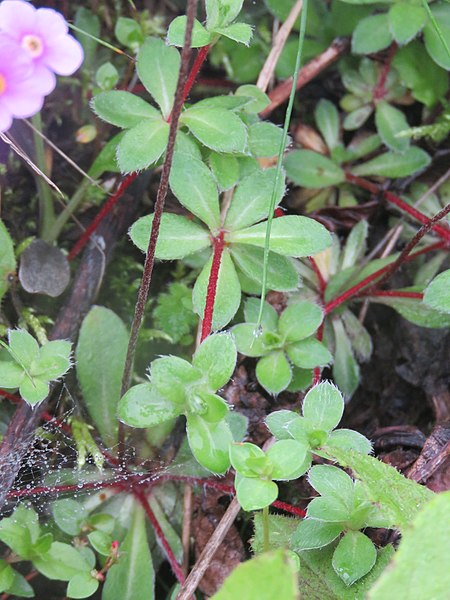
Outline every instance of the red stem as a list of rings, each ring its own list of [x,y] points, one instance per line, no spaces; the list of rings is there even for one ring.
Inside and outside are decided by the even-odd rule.
[[[406,291],[396,290],[374,290],[367,293],[367,296],[387,297],[410,298],[422,300],[423,296],[423,293],[419,292]]]
[[[387,77],[390,71],[392,65],[392,61],[394,57],[398,47],[396,43],[397,42],[393,42],[390,47],[388,55],[385,63],[381,71],[380,76],[376,85],[373,91],[373,97],[375,103],[381,100],[385,97],[386,93],[385,85]]]
[[[327,286],[327,283],[323,277],[323,276],[316,262],[313,257],[309,257],[308,259],[314,272],[315,273],[318,280],[318,287],[321,298],[323,299],[324,294]]]
[[[321,378],[321,367],[315,367],[313,373],[313,386],[318,384],[320,382]],[[318,341],[322,341],[323,339],[324,327],[324,322],[322,322],[317,332],[317,336],[316,336]]]
[[[346,173],[346,180],[351,183],[374,194],[382,194],[387,201],[395,205],[424,225],[429,225],[430,220],[427,216],[413,207],[391,192],[380,189],[377,185],[363,178],[354,175],[350,173]],[[445,226],[439,225],[437,222],[432,228],[438,235],[448,243],[450,240],[450,230]]]
[[[131,173],[122,180],[115,193],[108,199],[86,230],[73,247],[68,256],[69,261],[74,259],[84,247],[98,227],[102,221],[110,212],[122,196],[131,183],[136,179],[138,173]]]
[[[218,236],[213,239],[213,255],[210,274],[208,284],[206,299],[201,335],[201,342],[211,333],[214,308],[219,273],[223,251],[225,246],[224,237],[224,231],[220,231]]]
[[[171,547],[161,528],[157,519],[147,499],[143,490],[137,487],[134,487],[133,492],[134,496],[138,499],[145,511],[154,529],[156,535],[165,551],[169,563],[179,583],[183,584],[185,580],[185,576],[181,567],[178,563]]]

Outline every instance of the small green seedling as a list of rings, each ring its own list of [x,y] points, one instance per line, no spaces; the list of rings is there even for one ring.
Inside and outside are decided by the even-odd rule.
[[[256,366],[256,376],[260,384],[272,394],[278,394],[292,384],[291,389],[303,389],[312,383],[312,368],[329,364],[332,360],[332,356],[324,344],[317,340],[314,335],[323,321],[323,310],[316,304],[305,301],[288,306],[279,317],[274,308],[265,302],[262,320],[262,330],[259,334],[256,329],[259,306],[259,300],[250,299],[246,302],[244,314],[247,322],[232,328],[238,351],[247,356],[261,357]]]
[[[215,393],[226,384],[232,375],[236,364],[237,354],[233,337],[228,334],[217,334],[208,337],[199,347],[193,357],[192,364],[185,360],[175,356],[164,356],[153,361],[150,366],[150,382],[133,386],[120,400],[118,412],[121,420],[130,426],[143,428],[155,426],[184,414],[187,420],[187,434],[190,447],[197,461],[206,468],[216,473],[223,473],[230,467],[228,448],[233,439],[226,419],[229,409],[228,403]]]
[[[5,349],[0,362],[0,387],[10,389],[19,388],[19,393],[26,402],[33,406],[46,398],[50,389],[50,381],[56,380],[65,374],[70,369],[71,342],[60,340],[47,342],[41,347],[32,335],[24,330],[9,330],[8,335],[9,344],[0,343]]]
[[[377,552],[371,540],[359,530],[368,527],[385,527],[389,524],[382,517],[381,510],[374,504],[367,501],[362,486],[358,481],[353,481],[342,469],[329,465],[315,465],[309,472],[309,483],[321,495],[309,502],[306,518],[300,523],[291,540],[293,549],[298,552],[324,547],[341,537],[333,553],[332,564],[335,571],[345,584],[349,586],[369,572],[376,562]]]

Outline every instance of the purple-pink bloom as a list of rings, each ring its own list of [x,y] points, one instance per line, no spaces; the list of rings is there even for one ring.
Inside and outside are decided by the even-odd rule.
[[[34,76],[39,82],[39,86],[47,95],[53,90],[56,84],[55,74],[67,76],[75,72],[83,62],[83,50],[78,41],[68,34],[68,27],[66,21],[60,13],[52,9],[46,8],[37,9],[24,0],[4,0],[0,4],[0,29],[2,33],[21,46],[28,54],[34,65]]]
[[[29,117],[37,113],[41,109],[45,93],[34,76],[33,64],[27,53],[21,49],[7,37],[0,33],[0,132],[8,131],[14,117],[21,118]]]

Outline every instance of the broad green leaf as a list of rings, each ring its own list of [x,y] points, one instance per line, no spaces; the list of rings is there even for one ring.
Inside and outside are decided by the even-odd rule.
[[[166,213],[162,215],[158,240],[156,246],[156,257],[165,260],[171,260],[183,258],[198,251],[208,247],[210,243],[209,235],[207,230],[182,216],[170,213]],[[147,252],[153,220],[153,215],[148,215],[137,220],[130,229],[130,236],[134,244],[143,252]]]
[[[205,468],[214,473],[221,474],[225,473],[229,467],[230,463],[228,449],[233,440],[228,424],[224,420],[213,423],[208,422],[200,416],[191,414],[187,414],[187,432],[189,445],[194,456],[199,463]]]
[[[311,302],[302,301],[288,306],[283,312],[280,317],[278,326],[279,332],[287,342],[294,342],[309,337],[315,332],[322,322],[323,318],[323,311],[318,305]]]
[[[218,277],[212,322],[213,330],[218,330],[228,324],[238,310],[241,299],[241,290],[237,274],[229,253],[227,249],[225,249],[222,256]],[[212,259],[210,259],[201,272],[195,284],[193,292],[193,303],[195,311],[202,319],[204,315],[208,286],[210,275]]]
[[[436,310],[446,313],[450,313],[450,270],[446,270],[433,279],[425,290],[423,300],[426,305]]]
[[[341,313],[341,318],[346,332],[351,342],[352,348],[359,361],[367,361],[370,359],[372,352],[372,341],[368,332],[359,320],[350,310],[347,309]]]
[[[277,312],[273,306],[267,302],[264,302],[263,307],[261,323],[262,329],[269,331],[277,331],[279,317]],[[244,308],[245,320],[249,323],[257,323],[260,307],[260,300],[257,298],[248,298],[245,303]]]
[[[5,590],[8,594],[18,596],[18,597],[33,598],[35,595],[33,589],[24,576],[17,572],[18,571],[13,570],[13,580],[9,588]]]
[[[402,154],[398,154],[393,152],[387,152],[367,162],[357,166],[352,169],[352,174],[362,176],[375,175],[394,178],[407,176],[422,170],[426,168],[431,162],[430,156],[422,149],[415,147],[411,147]]]
[[[167,118],[170,114],[173,105],[180,65],[180,54],[175,48],[167,46],[162,39],[154,38],[147,38],[140,50],[137,59],[137,70],[140,80],[159,106],[164,117]]]
[[[62,340],[55,340],[46,343],[39,349],[39,357],[31,367],[30,372],[34,376],[49,380],[54,380],[60,377],[68,371],[71,365],[70,357],[71,353],[71,342]]]
[[[298,185],[309,188],[318,189],[339,184],[345,181],[345,174],[342,169],[328,158],[316,152],[309,150],[294,150],[288,154],[284,161],[285,166],[288,178]]]
[[[117,159],[118,165],[122,173],[129,173],[142,170],[157,162],[166,149],[170,125],[161,119],[153,119],[143,121],[125,133],[118,145],[117,152]]]
[[[277,155],[282,141],[283,133],[282,129],[272,123],[266,122],[257,122],[250,126],[248,131],[249,135],[249,148],[252,154],[257,157],[271,157]]]
[[[32,554],[32,549],[34,544],[37,540],[40,532],[38,517],[34,510],[23,505],[19,505],[10,517],[3,518],[0,522],[0,540],[5,544],[16,554],[24,559],[28,559]]]
[[[271,600],[276,597],[285,600],[299,600],[299,595],[297,585],[297,569],[295,563],[291,558],[288,552],[283,550],[276,551],[260,555],[246,562],[240,564],[225,581],[220,590],[213,596],[212,600],[254,600]]]
[[[214,33],[219,34],[236,42],[244,44],[245,46],[249,46],[253,34],[252,27],[245,23],[234,23],[226,27],[221,27],[215,28]]]
[[[248,511],[258,510],[270,505],[278,498],[278,485],[272,481],[264,479],[241,477],[236,484],[236,490],[237,498],[243,510]]]
[[[173,404],[161,396],[151,384],[144,383],[131,387],[122,398],[119,402],[118,409],[118,416],[123,422],[132,427],[145,428],[152,427],[178,416],[181,411],[180,407]]]
[[[292,411],[286,410],[281,410],[273,412],[266,417],[266,425],[274,436],[278,439],[291,439],[292,437],[289,431],[289,425],[294,421],[300,418],[298,414]]]
[[[330,431],[336,427],[342,418],[344,407],[344,402],[341,394],[336,386],[329,382],[322,382],[312,388],[305,397],[303,403],[303,416],[317,429]]]
[[[16,266],[13,243],[11,238],[6,228],[0,219],[0,303],[9,286],[9,276],[15,272]]]
[[[206,410],[205,410],[200,413],[202,418],[209,424],[214,424],[224,420],[229,412],[229,406],[223,398],[215,394],[207,393],[201,392],[203,393],[198,393],[198,399],[203,402]]]
[[[297,552],[323,547],[329,544],[339,536],[343,530],[342,525],[335,523],[329,523],[313,519],[304,519],[298,526],[291,539],[292,548]]]
[[[82,32],[76,34],[84,50],[84,58],[83,69],[89,70],[93,68],[93,63],[98,43],[97,39],[101,35],[100,30],[100,20],[97,15],[87,8],[80,6],[76,13],[75,24]]]
[[[339,139],[340,127],[339,114],[337,109],[333,103],[322,98],[318,103],[314,113],[317,126],[326,143],[327,146],[331,151],[339,145]]]
[[[336,447],[346,451],[353,450],[365,454],[370,454],[372,451],[372,445],[366,437],[356,431],[348,429],[338,429],[330,433],[327,442],[327,446]]]
[[[434,328],[442,328],[450,326],[450,316],[416,299],[410,298],[406,298],[384,297],[374,296],[371,300],[378,303],[384,304],[389,306],[410,322],[423,327]]]
[[[71,578],[80,573],[85,573],[89,574],[92,568],[81,553],[77,549],[70,545],[56,541],[57,542],[53,542],[49,552],[41,556],[37,556],[33,558],[33,565],[39,572],[49,579],[56,580],[69,581]]]
[[[104,442],[109,446],[114,444],[117,440],[117,406],[120,396],[121,382],[128,342],[128,332],[122,320],[112,311],[104,307],[94,306],[83,321],[76,350],[77,368],[77,377],[82,391],[85,405]]]
[[[307,513],[308,518],[315,519],[329,523],[341,523],[341,525],[351,518],[351,512],[349,509],[341,499],[334,496],[328,496],[326,497],[317,497],[312,499],[308,504]]]
[[[154,596],[154,574],[152,558],[148,545],[144,513],[142,508],[134,503],[130,527],[121,547],[119,561],[109,569],[102,593],[102,600],[137,600],[141,598],[153,600]]]
[[[217,152],[234,153],[245,153],[247,144],[247,128],[239,117],[232,112],[228,110],[217,108],[201,108],[193,107],[183,112],[179,121],[186,125],[194,136],[203,144],[209,148]]]
[[[368,231],[368,224],[366,220],[360,220],[352,229],[347,239],[341,257],[341,269],[345,269],[354,266],[361,257],[365,254],[366,246],[366,242]]]
[[[219,200],[217,186],[211,172],[208,168],[201,160],[197,160],[190,156],[177,152],[174,154],[172,167],[170,175],[170,186],[173,192],[183,206],[205,223],[212,231],[220,227],[220,217]]]
[[[289,480],[296,479],[302,475],[307,470],[304,467],[307,447],[292,439],[278,441],[267,450],[267,456],[272,464],[273,468],[271,475],[272,479],[277,480]]]
[[[334,570],[347,586],[351,585],[356,581],[368,573],[373,567],[376,561],[377,553],[372,541],[364,534],[358,531],[350,531],[343,536],[334,552],[332,562]]]
[[[107,122],[122,128],[131,128],[148,119],[155,120],[161,120],[161,116],[158,110],[138,96],[126,91],[113,90],[97,94],[92,100],[91,105],[95,113],[102,119]]]
[[[299,519],[278,515],[270,514],[268,519],[269,523],[269,535],[270,545],[272,549],[281,548],[288,548],[290,545],[290,539],[299,523]],[[264,551],[264,531],[263,516],[261,512],[255,512],[253,516],[254,535],[251,541],[251,546],[254,553],[259,554]]]
[[[120,16],[116,23],[114,31],[115,36],[120,43],[136,52],[144,41],[144,37],[140,23],[133,19]]]
[[[235,94],[237,96],[243,96],[251,99],[251,102],[249,106],[246,106],[246,111],[253,113],[259,113],[270,104],[270,100],[266,94],[255,85],[251,84],[241,85],[236,91]]]
[[[390,522],[392,527],[397,527],[402,530],[410,526],[412,520],[426,502],[432,499],[434,495],[432,491],[403,476],[393,467],[373,457],[361,454],[354,451],[349,451],[327,446],[326,451],[327,457],[336,461],[345,468],[350,467],[354,476],[359,479],[369,502],[382,505],[386,519]]]
[[[3,591],[8,590],[13,583],[14,579],[14,571],[10,565],[3,560],[0,560],[0,592],[5,592]]]
[[[208,336],[197,349],[193,357],[193,366],[200,370],[207,379],[208,383],[212,390],[217,390],[221,388],[228,382],[232,375],[236,366],[237,354],[235,343],[233,337],[229,334],[217,334]]]
[[[333,376],[338,386],[349,399],[356,390],[359,384],[360,376],[360,370],[353,353],[351,343],[344,328],[342,320],[338,317],[332,319],[332,323],[335,340],[335,347],[333,369]]]
[[[274,186],[276,179],[276,167],[264,170],[259,170],[244,178],[237,187],[233,195],[233,198],[224,223],[225,227],[234,230],[241,229],[268,217],[269,210]],[[282,176],[278,179],[275,197],[275,208],[281,201],[285,192],[285,178]]]
[[[450,524],[448,518],[448,514],[450,507],[450,492],[444,492],[437,496],[424,506],[403,534],[399,547],[391,564],[376,582],[369,594],[370,600],[396,600],[402,596],[410,600],[421,600],[425,598],[446,599],[450,585],[450,573],[447,567],[450,557]]]
[[[307,217],[289,215],[275,219],[272,224],[269,249],[277,253],[284,255],[297,257],[312,256],[331,245],[331,236],[324,226],[314,220]],[[230,232],[225,235],[226,240],[235,243],[248,244],[261,247],[265,247],[266,223],[260,223],[238,231]]]
[[[311,486],[322,496],[329,496],[339,498],[345,502],[353,500],[354,482],[345,471],[334,466],[330,465],[316,465],[309,470],[308,479]]]
[[[367,104],[348,113],[343,122],[343,128],[350,131],[358,129],[365,123],[373,111],[373,107],[371,104]]]
[[[320,366],[324,366],[332,362],[333,358],[325,344],[312,337],[298,342],[291,343],[285,347],[285,349],[291,361],[297,366],[303,369],[311,369]]]
[[[287,387],[291,381],[292,375],[291,367],[286,358],[284,351],[280,350],[269,354],[259,360],[256,366],[256,376],[259,384],[272,394],[277,395]]]
[[[429,19],[424,28],[424,40],[427,51],[432,58],[438,65],[447,70],[450,70],[450,58],[448,50],[450,47],[450,17],[447,3],[441,1],[433,4],[430,9],[439,27],[440,32],[446,43],[444,45],[433,23]]]
[[[255,330],[256,326],[256,322],[254,323],[245,323],[234,326],[231,330],[235,339],[237,348],[239,352],[247,356],[254,357],[262,356],[268,353],[269,349],[265,346],[261,335],[258,335]]]
[[[352,40],[352,51],[356,54],[370,54],[388,47],[392,41],[392,34],[389,28],[388,13],[384,13],[367,17],[361,20],[356,27],[353,33]]]
[[[212,30],[217,28],[226,26],[233,22],[239,14],[242,8],[243,0],[206,0],[206,8],[207,20],[206,22],[208,30]]]
[[[290,258],[269,251],[267,278],[267,289],[284,292],[294,290],[298,288],[300,281],[299,274]],[[261,286],[262,282],[262,268],[264,252],[263,248],[248,246],[241,244],[234,244],[230,249],[233,260],[236,266],[248,277]]]
[[[126,132],[122,131],[109,140],[103,147],[102,149],[95,159],[88,172],[89,176],[94,179],[99,179],[104,173],[109,171],[116,173],[120,171],[117,164],[117,147]]]
[[[88,538],[90,543],[94,550],[103,556],[108,556],[111,551],[112,538],[110,534],[102,531],[95,530],[88,534]]]
[[[409,147],[410,141],[408,137],[397,137],[397,134],[408,129],[409,125],[403,112],[383,100],[378,103],[375,110],[375,119],[377,130],[383,142],[391,150],[402,153]]]
[[[23,399],[30,405],[34,405],[44,400],[48,396],[50,389],[49,384],[47,379],[43,380],[37,377],[31,378],[27,376],[22,380],[19,388],[19,392]]]
[[[418,41],[413,41],[406,46],[399,49],[396,54],[392,63],[399,73],[402,82],[409,88],[410,88],[415,99],[421,102],[430,109],[441,98],[445,95],[449,87],[449,82],[445,72],[442,68],[437,65],[427,53],[423,51],[423,44]]]
[[[79,534],[83,523],[87,517],[86,509],[78,502],[70,498],[67,498],[58,500],[51,505],[53,517],[57,525],[61,530],[70,535],[75,536]]]
[[[185,399],[187,386],[195,382],[200,381],[202,374],[200,370],[193,368],[191,363],[177,356],[163,356],[151,362],[150,369],[151,382],[159,393],[165,398],[175,404],[182,405]]]
[[[98,588],[100,584],[99,580],[94,577],[89,573],[81,573],[74,576],[69,582],[67,589],[67,597],[69,598],[76,599],[87,598],[92,596]]]
[[[425,10],[422,6],[413,4],[408,2],[400,2],[393,5],[390,9],[388,14],[389,26],[394,39],[399,45],[407,44],[418,34],[425,24],[428,18]]]
[[[117,84],[119,80],[119,74],[115,66],[112,63],[108,62],[101,65],[97,71],[95,76],[95,80],[98,86],[103,90],[108,91],[113,89]]]
[[[240,175],[240,168],[238,159],[235,156],[211,152],[209,159],[209,165],[220,189],[224,191],[232,188],[238,182]]]
[[[25,376],[25,372],[20,365],[9,357],[7,357],[7,360],[0,360],[0,387],[7,388],[7,389],[19,387],[23,380]]]
[[[198,144],[196,140],[191,136],[181,131],[178,131],[176,136],[175,145],[175,152],[179,152],[193,158],[200,160],[202,159],[202,155]]]
[[[187,17],[184,15],[175,18],[171,22],[167,34],[167,39],[170,44],[176,46],[183,47],[185,38]],[[192,34],[191,48],[198,48],[208,45],[211,41],[211,35],[197,19],[194,19]]]
[[[35,338],[25,330],[21,329],[16,330],[9,330],[8,335],[9,347],[13,358],[22,366],[26,369],[29,370],[33,362],[37,361],[39,357],[39,345]]]
[[[266,468],[268,464],[268,460],[263,450],[254,444],[248,442],[244,443],[234,443],[230,445],[229,450],[230,461],[233,468],[242,476],[251,478],[258,477]]]

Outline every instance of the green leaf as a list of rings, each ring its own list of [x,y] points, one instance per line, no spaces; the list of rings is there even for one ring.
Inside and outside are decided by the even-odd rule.
[[[91,566],[77,549],[70,545],[56,541],[52,543],[51,550],[42,556],[33,557],[33,566],[48,579],[57,580],[68,581],[77,574],[82,573],[90,574]]]
[[[87,513],[84,507],[78,502],[69,498],[58,500],[52,504],[52,511],[53,517],[58,527],[64,532],[73,536],[79,535],[83,523],[86,519]]]
[[[335,348],[333,370],[333,376],[338,386],[349,399],[356,390],[359,384],[360,376],[360,370],[353,353],[351,344],[344,327],[341,319],[338,317],[332,319],[332,323],[335,339]]]
[[[23,399],[30,405],[34,405],[44,400],[48,396],[50,389],[49,385],[48,380],[42,380],[36,377],[31,379],[27,376],[23,379],[19,388],[19,392]]]
[[[229,380],[233,374],[236,365],[237,355],[236,347],[233,337],[229,334],[217,334],[208,336],[197,349],[193,357],[193,366],[200,370],[207,379],[208,383],[212,390],[217,390],[223,387]]]
[[[344,528],[338,523],[329,523],[313,519],[304,519],[298,526],[291,539],[292,548],[297,552],[323,547],[329,544],[339,536]]]
[[[450,312],[450,270],[446,270],[433,279],[425,290],[423,300],[426,305],[436,310],[449,314]]]
[[[12,388],[16,388],[20,386],[25,376],[25,372],[20,365],[11,359],[5,360],[0,360],[0,387],[6,388],[8,389]]]
[[[376,296],[370,299],[378,303],[388,305],[406,319],[411,322],[422,327],[435,328],[442,328],[450,326],[450,317],[439,310],[433,308],[417,299],[409,298],[381,297]]]
[[[282,142],[283,134],[283,130],[272,123],[266,122],[257,122],[250,126],[248,131],[249,135],[249,140],[248,140],[250,152],[257,157],[272,157],[277,155]]]
[[[247,323],[236,325],[231,330],[235,339],[237,348],[239,352],[247,356],[254,357],[258,357],[268,353],[269,349],[264,344],[262,336],[255,334],[256,322],[254,323]]]
[[[266,470],[268,463],[267,457],[263,450],[254,444],[246,442],[247,443],[234,443],[230,445],[229,450],[230,461],[233,468],[242,476],[252,478],[256,478]]]
[[[9,330],[8,333],[9,348],[14,359],[22,366],[26,369],[29,370],[33,362],[38,360],[39,356],[39,345],[35,338],[25,330],[21,329],[16,330]]]
[[[370,54],[388,47],[392,41],[392,34],[389,28],[388,13],[384,13],[367,17],[361,20],[356,27],[353,33],[352,40],[352,51],[356,54]]]
[[[328,158],[316,152],[309,150],[294,150],[288,154],[284,161],[285,166],[288,178],[298,185],[309,188],[318,189],[339,184],[345,181],[345,174],[343,170]]]
[[[411,147],[402,154],[398,154],[393,152],[387,152],[367,162],[357,166],[352,169],[352,174],[360,176],[375,175],[394,178],[404,177],[425,169],[431,162],[430,156],[422,149],[415,147]]]
[[[222,474],[226,472],[230,465],[228,449],[233,440],[228,424],[224,420],[212,423],[207,421],[199,415],[187,414],[187,432],[189,445],[194,456],[201,465],[213,473]]]
[[[208,247],[210,243],[209,235],[207,230],[193,222],[179,215],[168,213],[162,214],[158,240],[156,246],[156,257],[165,260],[171,260],[183,258],[198,251]],[[130,229],[130,236],[134,244],[143,252],[147,252],[153,220],[153,215],[148,215],[137,220]]]
[[[304,301],[289,305],[280,316],[278,328],[279,332],[283,337],[286,342],[293,342],[301,340],[310,336],[316,331],[322,322],[323,318],[323,311],[318,305],[311,302]]]
[[[343,251],[341,261],[341,269],[345,269],[354,266],[361,257],[365,254],[366,248],[366,242],[368,231],[368,224],[366,220],[362,220],[353,227],[346,241]]]
[[[432,21],[429,19],[424,28],[424,36],[425,46],[429,55],[438,65],[447,70],[450,70],[450,58],[448,49],[450,48],[450,18],[447,2],[437,2],[429,7],[438,25],[441,34],[446,44],[444,44]]]
[[[373,107],[370,103],[365,105],[359,108],[348,113],[343,122],[343,128],[346,130],[355,130],[360,128],[367,120],[373,111]]]
[[[155,120],[161,120],[161,115],[158,110],[139,97],[129,92],[114,90],[97,94],[91,102],[91,106],[95,113],[102,119],[107,122],[122,128],[131,128],[148,119]]]
[[[340,129],[340,123],[338,110],[333,103],[322,98],[319,101],[316,107],[314,115],[317,126],[329,149],[332,150],[339,145]]]
[[[350,508],[352,508],[354,489],[354,482],[343,470],[331,465],[314,465],[309,472],[308,477],[310,485],[322,496],[339,498],[345,503],[350,503]]]
[[[117,21],[115,26],[114,33],[118,41],[126,47],[130,48],[133,52],[137,52],[144,41],[144,36],[140,24],[134,19],[124,17],[120,16]]]
[[[98,588],[99,584],[99,580],[95,578],[89,573],[81,573],[74,576],[69,582],[67,589],[67,597],[75,599],[87,598],[93,595]]]
[[[278,498],[278,487],[276,483],[267,480],[254,478],[241,477],[236,484],[236,490],[237,498],[243,510],[248,511],[258,510],[270,505]]]
[[[298,288],[300,281],[299,275],[291,259],[273,252],[269,252],[267,276],[267,286],[269,290],[283,291],[291,291]],[[236,266],[248,277],[261,286],[262,282],[262,269],[264,250],[260,248],[238,244],[234,244],[230,249],[232,258]]]
[[[217,187],[212,174],[208,168],[201,160],[197,160],[190,156],[177,152],[174,154],[172,167],[170,175],[170,186],[173,192],[183,206],[205,223],[206,223],[211,230],[219,229],[221,222],[220,217],[219,200]]]
[[[305,397],[303,403],[303,416],[317,429],[328,431],[333,430],[338,424],[342,417],[344,409],[344,402],[341,394],[336,386],[329,382],[321,382],[310,390]]]
[[[334,570],[347,586],[351,585],[356,581],[368,573],[373,567],[376,561],[377,555],[376,549],[371,541],[367,536],[360,532],[354,531],[350,531],[343,536],[334,552],[332,562]]]
[[[289,425],[300,418],[298,414],[292,411],[286,410],[280,410],[273,412],[266,417],[266,425],[274,436],[278,439],[290,439],[293,437],[289,432]]]
[[[193,329],[197,326],[198,320],[192,309],[192,289],[185,284],[180,282],[175,281],[169,284],[167,293],[159,293],[157,299],[157,304],[153,311],[154,323],[156,328],[166,333],[171,339],[173,343],[180,343],[183,345],[189,345],[193,338]]]
[[[233,22],[239,14],[242,8],[243,0],[206,0],[207,27],[209,31],[217,28],[226,26]]]
[[[120,547],[119,561],[109,569],[102,593],[102,600],[135,600],[142,598],[153,600],[154,596],[154,572],[152,558],[148,545],[144,513],[141,507],[134,503],[130,527],[123,543]]]
[[[39,349],[39,358],[31,367],[30,372],[33,376],[37,376],[43,379],[52,380],[57,379],[67,372],[71,365],[70,354],[71,356],[71,341],[55,340],[46,343]]]
[[[160,395],[152,384],[144,383],[131,387],[121,399],[118,406],[118,414],[120,419],[125,423],[133,427],[144,428],[156,426],[179,415],[181,411],[181,407],[175,405]]]
[[[325,344],[314,338],[309,338],[295,343],[291,343],[285,347],[285,349],[291,361],[297,366],[303,369],[311,369],[320,366],[324,366],[332,362],[333,358]]]
[[[250,104],[246,106],[246,111],[255,114],[259,113],[270,104],[270,100],[268,96],[261,90],[255,85],[251,84],[247,84],[245,85],[241,85],[235,92],[235,96],[243,96],[251,99]]]
[[[239,117],[232,112],[228,110],[217,108],[211,108],[193,107],[183,112],[179,120],[188,127],[191,132],[201,143],[217,152],[238,153],[245,153],[247,144],[247,128]]]
[[[12,583],[9,588],[5,590],[8,594],[28,598],[33,598],[35,595],[33,589],[24,576],[17,572],[18,571],[13,570],[13,579]]]
[[[224,191],[232,188],[238,181],[240,177],[240,168],[239,161],[235,156],[211,152],[209,159],[210,167],[220,189]]]
[[[245,23],[234,23],[226,27],[221,27],[215,28],[213,33],[218,34],[237,42],[249,46],[253,33],[252,27]]]
[[[103,531],[97,531],[97,530],[88,534],[88,538],[90,543],[95,550],[97,552],[103,556],[108,556],[111,551],[112,538],[110,534]]]
[[[147,38],[140,50],[137,59],[137,73],[142,83],[154,99],[159,106],[164,117],[167,118],[170,114],[173,105],[178,78],[180,63],[180,54],[175,48],[167,46],[162,39],[154,38]]]
[[[0,303],[9,286],[9,276],[15,272],[16,268],[16,263],[13,244],[12,240],[3,222],[0,219]]]
[[[174,18],[171,22],[167,34],[168,43],[175,46],[183,47],[185,38],[187,17],[185,15]],[[198,48],[208,45],[211,41],[211,35],[197,19],[194,19],[192,34],[191,48]]]
[[[195,382],[200,381],[202,374],[200,370],[193,367],[188,361],[176,356],[164,356],[152,361],[150,368],[151,382],[159,393],[164,397],[174,403],[180,405],[184,403],[186,396],[186,387]]]
[[[300,216],[289,215],[275,219],[272,224],[269,249],[277,253],[284,255],[297,257],[312,256],[331,245],[331,236],[324,226],[312,219]],[[228,233],[225,236],[226,240],[235,243],[248,244],[261,247],[265,247],[266,223],[263,222],[241,230]]]
[[[369,596],[371,600],[395,600],[400,597],[406,597],[411,600],[420,600],[424,598],[440,598],[444,599],[447,595],[450,584],[450,574],[446,566],[450,558],[450,525],[447,517],[450,506],[450,492],[444,492],[437,496],[424,506],[403,534],[398,550],[395,554],[395,559],[373,586]]]
[[[234,230],[241,229],[268,217],[269,210],[274,186],[276,181],[276,167],[264,170],[259,170],[244,178],[239,184],[234,193],[233,198],[224,223],[224,227]],[[275,207],[281,202],[285,192],[285,184],[284,175],[278,179],[275,197]]]
[[[258,361],[256,368],[256,376],[259,384],[272,394],[277,395],[289,385],[292,377],[291,367],[286,358],[284,351],[280,350],[269,354]]]
[[[406,44],[412,40],[421,30],[425,24],[428,18],[425,9],[421,6],[406,2],[400,2],[391,7],[388,14],[389,26],[394,39],[400,45]]]
[[[14,579],[14,571],[12,567],[7,563],[4,560],[0,560],[0,592],[4,592],[4,591],[8,590],[13,583]]]
[[[267,451],[267,456],[272,464],[273,468],[271,475],[272,479],[277,480],[289,480],[296,479],[305,473],[307,468],[305,465],[306,453],[307,447],[292,439],[288,439],[275,442]]]
[[[354,450],[363,454],[370,454],[372,451],[372,446],[369,440],[361,434],[353,430],[347,429],[339,429],[330,433],[327,442],[328,446],[339,448],[346,451],[350,450]]]
[[[288,548],[290,545],[290,539],[300,521],[298,519],[279,515],[269,514],[269,535],[270,545],[272,549],[281,548]],[[251,542],[252,549],[255,554],[261,554],[264,550],[264,531],[263,516],[261,512],[255,512],[253,516],[254,534]]]
[[[377,130],[384,144],[391,150],[402,153],[409,147],[410,141],[407,137],[397,137],[397,134],[408,129],[409,125],[403,112],[392,106],[387,101],[380,101],[377,105],[375,111],[375,119]]]
[[[275,598],[286,600],[298,600],[297,577],[297,569],[288,552],[283,550],[276,551],[260,555],[246,562],[240,564],[225,581],[220,590],[213,596],[212,600],[255,600],[269,600]]]
[[[167,145],[170,125],[161,119],[152,119],[143,121],[125,133],[118,145],[117,152],[117,159],[118,165],[122,173],[129,173],[147,168],[159,160],[165,150]]]
[[[425,503],[433,498],[434,494],[428,489],[403,476],[394,468],[373,457],[361,454],[354,451],[349,451],[327,446],[326,451],[327,457],[337,461],[344,468],[350,467],[355,477],[359,479],[366,494],[367,500],[373,503],[382,505],[385,518],[394,526],[402,530],[410,526],[412,520]]]
[[[263,307],[261,323],[263,330],[271,331],[275,332],[277,330],[279,317],[277,312],[273,306],[267,302],[264,302]],[[260,307],[260,300],[257,298],[248,298],[245,303],[244,310],[245,320],[249,323],[256,323],[259,315]]]
[[[102,149],[95,159],[93,163],[88,171],[88,175],[94,179],[98,179],[107,171],[119,173],[116,156],[117,152],[117,147],[126,132],[122,131],[116,135],[104,145]]]
[[[95,80],[97,84],[101,89],[106,91],[111,90],[116,86],[119,80],[119,74],[115,66],[112,63],[108,62],[102,65],[97,71],[95,76]]]
[[[239,280],[228,250],[226,248],[223,253],[219,270],[214,307],[212,326],[214,331],[220,329],[229,323],[237,311],[239,307],[241,299],[241,290]],[[203,319],[204,314],[207,292],[211,269],[212,259],[210,259],[201,272],[195,284],[193,292],[193,303],[195,312]]]
[[[5,544],[16,554],[22,558],[26,559],[30,558],[32,554],[33,544],[37,541],[40,531],[39,523],[37,515],[34,510],[23,505],[19,505],[16,509],[11,517],[3,518],[0,522],[0,540]]]
[[[308,505],[307,512],[308,519],[309,518],[315,519],[331,523],[339,523],[342,525],[351,518],[351,511],[340,498],[333,496],[327,497],[317,497],[312,499]]]
[[[77,377],[81,387],[85,405],[104,442],[109,446],[114,444],[117,440],[117,406],[120,396],[121,382],[128,342],[128,331],[121,319],[112,311],[104,307],[94,306],[83,321],[76,350],[77,366]]]

